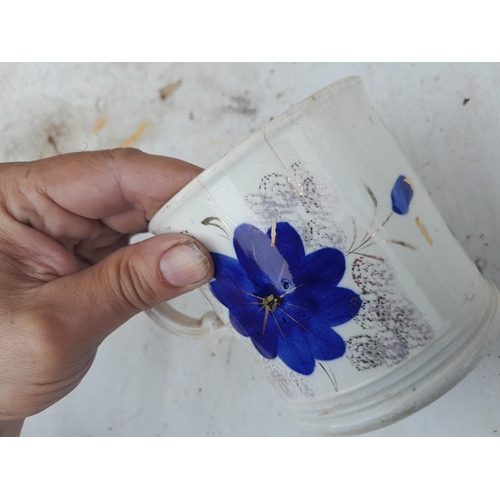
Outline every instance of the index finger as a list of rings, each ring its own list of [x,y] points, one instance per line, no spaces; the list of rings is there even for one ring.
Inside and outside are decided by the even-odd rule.
[[[56,203],[67,211],[89,219],[102,219],[133,210],[143,211],[146,221],[149,221],[162,205],[203,170],[191,164],[177,159],[147,154],[135,149],[126,148],[104,151],[73,153],[36,161],[40,174],[36,179],[37,187],[42,190]]]

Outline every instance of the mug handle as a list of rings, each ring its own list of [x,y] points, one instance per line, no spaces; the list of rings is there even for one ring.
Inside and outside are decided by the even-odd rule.
[[[224,329],[226,326],[213,310],[205,312],[202,317],[197,318],[184,314],[177,310],[169,304],[165,302],[147,311],[148,316],[156,322],[161,327],[172,333],[182,337],[201,337],[214,332]]]

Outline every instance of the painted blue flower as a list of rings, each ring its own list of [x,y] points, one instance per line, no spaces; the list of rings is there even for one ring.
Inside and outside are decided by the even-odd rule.
[[[242,224],[235,229],[233,242],[237,259],[219,254],[212,254],[215,264],[215,279],[210,284],[212,292],[219,301],[229,309],[231,323],[240,334],[249,337],[260,354],[266,358],[273,359],[277,356],[291,369],[307,376],[315,370],[315,360],[333,360],[345,354],[345,341],[332,328],[350,321],[358,312],[361,306],[360,296],[351,290],[337,286],[345,273],[345,258],[342,252],[333,248],[324,248],[306,255],[300,236],[289,223],[279,222],[273,237],[271,229],[266,234],[250,224]]]
[[[407,214],[409,210],[409,206],[413,196],[413,189],[411,181],[407,177],[400,175],[396,181],[393,188],[391,193],[392,207],[393,211],[399,215],[403,215]]]

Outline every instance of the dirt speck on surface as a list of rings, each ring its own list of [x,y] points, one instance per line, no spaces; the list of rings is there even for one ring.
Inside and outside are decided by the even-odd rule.
[[[44,127],[46,138],[47,143],[56,155],[62,154],[63,150],[61,146],[61,140],[64,136],[68,134],[68,127],[65,122],[53,122]],[[42,158],[47,155],[42,154]]]
[[[179,82],[168,84],[160,89],[159,90],[160,99],[165,100],[173,94],[182,84],[182,80],[177,81]]]
[[[122,147],[130,147],[137,142],[140,138],[151,125],[151,121],[147,121],[142,123],[138,129],[128,138],[122,143]]]
[[[94,133],[97,133],[103,129],[106,124],[108,119],[108,115],[100,115],[96,120],[92,129]]]
[[[415,222],[422,235],[426,240],[431,247],[433,243],[433,242],[425,226],[421,221],[419,217],[416,217]]]
[[[53,147],[56,154],[60,154],[55,138],[54,139],[53,135],[49,134],[47,137],[47,142]]]
[[[258,111],[256,107],[253,107],[251,101],[247,97],[241,96],[233,96],[229,98],[232,101],[231,105],[224,107],[225,111],[230,111],[249,116],[254,116]]]
[[[483,274],[483,271],[486,265],[486,264],[485,260],[481,258],[477,258],[474,262],[480,273]]]

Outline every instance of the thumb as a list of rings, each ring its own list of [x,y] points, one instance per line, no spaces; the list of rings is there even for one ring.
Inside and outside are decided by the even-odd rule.
[[[86,340],[100,342],[111,332],[137,313],[190,291],[208,282],[213,274],[213,261],[208,251],[193,239],[184,235],[160,235],[120,249],[102,261],[87,269],[55,280],[42,286],[44,297],[42,301],[45,312],[50,311],[50,316],[72,336],[81,336]]]

